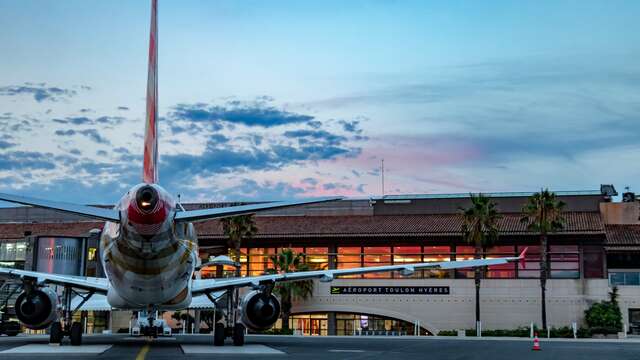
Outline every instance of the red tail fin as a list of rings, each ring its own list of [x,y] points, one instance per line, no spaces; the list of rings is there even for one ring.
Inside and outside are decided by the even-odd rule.
[[[146,105],[146,123],[144,145],[143,182],[148,183],[156,183],[158,180],[158,172],[157,165],[158,159],[157,136],[157,98],[158,94],[157,77],[157,0],[151,0],[152,8],[149,47],[148,72],[147,94]]]

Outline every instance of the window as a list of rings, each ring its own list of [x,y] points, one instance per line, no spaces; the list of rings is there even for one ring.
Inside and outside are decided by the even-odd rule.
[[[400,246],[396,247],[393,247],[393,263],[395,264],[422,263],[422,248],[419,246]],[[393,276],[397,278],[422,278],[422,271],[418,270],[411,276],[403,276],[398,273],[394,273]]]
[[[321,270],[328,269],[329,258],[328,255],[328,248],[305,248],[305,260],[310,270]]]
[[[248,273],[248,248],[240,248],[240,257],[239,261],[241,265],[241,276],[246,276]],[[223,272],[223,277],[235,276],[235,269],[231,266],[225,266]],[[235,255],[233,249],[229,249],[228,256],[235,261]]]
[[[92,247],[91,246],[88,250],[87,259],[89,261],[95,261],[96,259],[96,253],[97,249]]]
[[[391,247],[364,247],[363,251],[364,255],[364,267],[391,265]],[[384,272],[382,273],[374,273],[364,274],[364,278],[391,278],[391,272]]]
[[[515,273],[516,263],[508,263],[505,264],[489,266],[485,276],[487,278],[514,278],[516,277]],[[515,254],[514,250],[514,246],[494,246],[487,249],[485,256],[485,258],[489,259],[501,257],[511,257]]]
[[[525,248],[528,248],[525,258],[524,262],[520,261],[517,263],[518,269],[518,278],[540,278],[540,246],[518,246],[517,251],[519,255]]]
[[[616,271],[614,270],[609,272],[609,281],[611,286],[625,285],[632,286],[636,286],[640,285],[640,272],[634,271]]]
[[[270,256],[274,254],[275,252],[273,248],[250,248],[249,251],[249,276],[256,276],[264,274],[271,266]]]
[[[338,269],[343,269],[356,268],[362,266],[361,259],[361,247],[338,247],[337,266]],[[350,276],[342,276],[352,278],[356,277],[360,277],[360,275],[354,275]]]
[[[549,255],[548,257],[550,266],[549,266],[551,278],[560,278],[571,279],[580,278],[580,272],[579,251],[577,245],[551,245],[549,248]]]
[[[471,246],[456,246],[455,250],[456,261],[463,260],[469,260],[474,259],[475,255],[475,248]],[[474,269],[460,269],[455,271],[456,278],[474,278]]]
[[[449,252],[451,251],[449,246],[424,246],[423,257],[423,262],[440,262],[449,261],[451,257]],[[445,270],[424,270],[423,278],[448,278],[450,273],[449,271]]]
[[[598,246],[585,246],[583,250],[583,262],[584,274],[585,278],[604,278],[604,259],[603,248]]]

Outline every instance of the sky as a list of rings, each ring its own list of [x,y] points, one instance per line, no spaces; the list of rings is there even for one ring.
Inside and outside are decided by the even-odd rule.
[[[640,30],[640,2],[634,1],[241,1],[158,0],[159,51],[160,184],[184,201],[229,201],[289,199],[331,195],[365,198],[382,194],[380,166],[384,158],[385,194],[447,193],[554,190],[592,190],[604,183],[640,191]],[[0,1],[0,191],[63,201],[107,204],[116,202],[127,190],[141,181],[150,1],[48,0]]]

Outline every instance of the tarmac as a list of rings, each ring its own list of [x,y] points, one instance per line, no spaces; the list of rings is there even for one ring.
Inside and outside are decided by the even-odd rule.
[[[299,358],[304,360],[317,359],[473,359],[491,360],[562,359],[640,359],[640,339],[540,339],[542,351],[532,351],[533,340],[524,338],[389,337],[369,336],[349,336],[317,337],[248,335],[245,347],[235,347],[229,341],[224,347],[214,347],[211,335],[177,335],[173,337],[155,339],[135,338],[128,335],[85,335],[81,346],[72,346],[67,343],[57,346],[48,345],[48,336],[20,335],[16,337],[0,337],[0,359],[69,359],[162,359],[173,360],[185,358],[192,359],[284,359]]]

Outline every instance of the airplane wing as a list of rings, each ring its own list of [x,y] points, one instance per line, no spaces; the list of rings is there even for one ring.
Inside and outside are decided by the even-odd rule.
[[[457,261],[435,262],[395,265],[364,267],[348,269],[323,270],[286,273],[237,278],[217,279],[210,279],[194,280],[192,290],[194,295],[225,289],[240,287],[252,286],[256,287],[262,284],[266,284],[274,282],[297,281],[313,279],[318,279],[324,282],[332,281],[336,276],[345,275],[356,275],[370,273],[375,273],[397,271],[404,275],[412,275],[415,271],[425,269],[431,269],[444,270],[487,266],[505,264],[511,262],[523,261],[527,250],[526,248],[518,257],[506,257],[491,259],[478,259]]]
[[[0,200],[15,203],[37,207],[52,209],[75,214],[106,221],[119,222],[120,218],[119,212],[115,210],[75,204],[63,202],[59,202],[27,197],[8,194],[0,193]]]
[[[323,198],[319,198],[295,201],[282,201],[259,204],[235,206],[220,208],[205,209],[199,210],[181,211],[176,213],[175,218],[175,222],[194,222],[217,218],[221,218],[240,215],[251,214],[261,211],[278,209],[283,208],[302,205],[326,202],[334,201],[342,199],[342,197],[327,197]]]
[[[106,294],[109,287],[108,280],[105,278],[85,277],[55,274],[7,268],[0,267],[0,278],[25,279],[33,279],[42,284],[50,284],[66,286],[92,291],[99,293]]]

